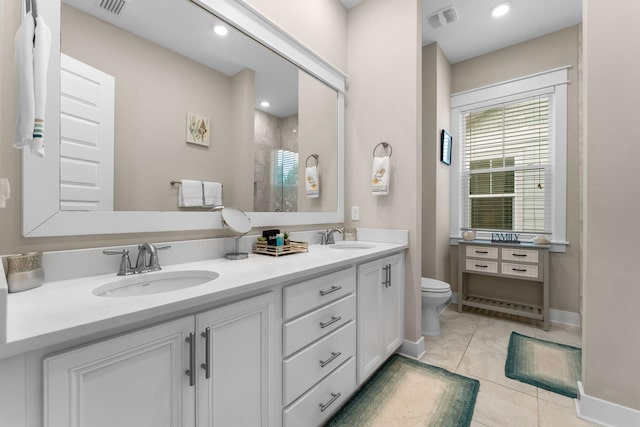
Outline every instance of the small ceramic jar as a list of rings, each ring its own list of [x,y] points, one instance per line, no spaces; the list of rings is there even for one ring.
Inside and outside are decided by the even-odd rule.
[[[467,230],[462,233],[462,236],[463,240],[467,241],[471,241],[475,240],[476,235],[475,231],[471,230]]]
[[[8,289],[10,293],[23,291],[41,286],[44,282],[44,272],[42,268],[41,261],[42,254],[38,252],[24,254],[7,257],[8,272],[7,279]]]

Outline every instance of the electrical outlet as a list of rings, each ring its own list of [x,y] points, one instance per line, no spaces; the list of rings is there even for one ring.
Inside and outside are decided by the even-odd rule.
[[[360,216],[359,211],[359,206],[352,206],[351,209],[351,220],[353,221],[357,221],[361,218],[358,217]]]

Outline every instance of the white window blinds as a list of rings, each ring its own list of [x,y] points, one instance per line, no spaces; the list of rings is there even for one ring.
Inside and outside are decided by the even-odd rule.
[[[552,118],[553,94],[544,94],[472,110],[462,111],[459,117],[461,151],[461,228],[488,231],[501,231],[506,230],[523,233],[551,233],[552,222],[553,172],[552,157],[553,143]]]

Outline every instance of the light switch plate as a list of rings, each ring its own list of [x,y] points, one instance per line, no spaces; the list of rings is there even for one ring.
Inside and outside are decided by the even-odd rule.
[[[359,216],[359,206],[352,206],[351,209],[351,220],[353,221],[357,221],[360,219]]]

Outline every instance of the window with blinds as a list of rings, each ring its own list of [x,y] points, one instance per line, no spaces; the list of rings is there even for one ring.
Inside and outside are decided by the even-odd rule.
[[[553,121],[553,94],[545,94],[473,110],[461,111],[459,117],[461,149],[461,213],[461,228],[485,231],[510,231],[524,233],[551,233],[553,184],[552,167],[553,132],[551,128]]]
[[[278,212],[297,212],[298,174],[298,153],[286,150],[277,149],[273,153],[273,168],[272,183],[274,202],[274,210]]]

